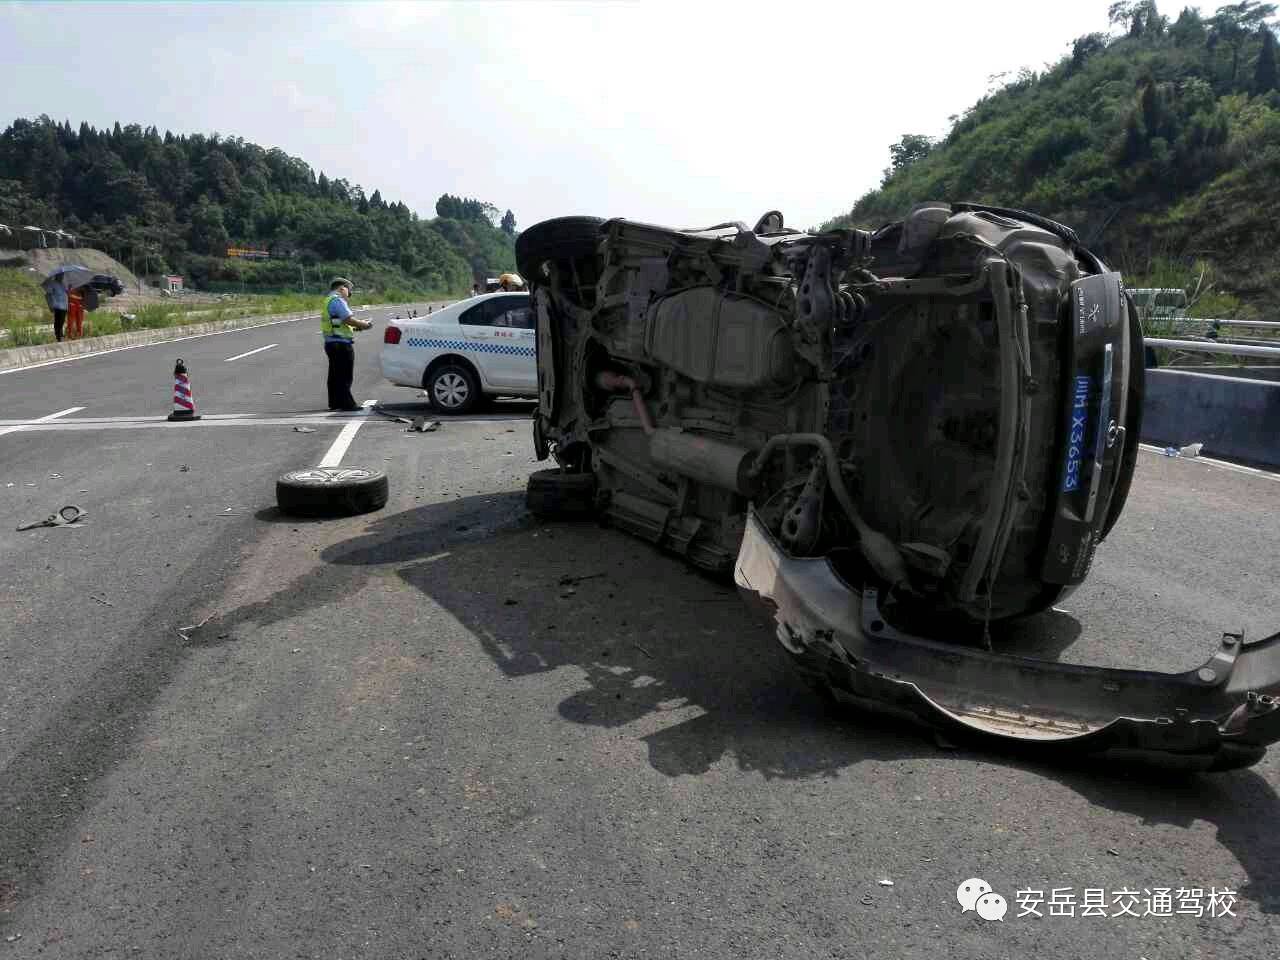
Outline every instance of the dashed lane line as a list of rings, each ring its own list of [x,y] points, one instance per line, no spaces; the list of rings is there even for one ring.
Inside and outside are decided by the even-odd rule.
[[[243,327],[173,338],[166,340],[138,344],[134,344],[49,360],[12,368],[0,369],[0,376],[6,375],[73,361],[99,357],[129,350],[168,345],[185,341],[229,334],[251,332],[271,326],[287,323],[293,323],[309,318],[309,315],[266,322],[249,327]]]
[[[276,342],[268,345],[244,352],[231,357],[225,358],[223,362],[229,362],[245,358],[272,348],[278,346]]]

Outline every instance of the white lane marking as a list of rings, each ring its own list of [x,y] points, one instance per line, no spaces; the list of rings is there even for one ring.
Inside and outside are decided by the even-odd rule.
[[[331,468],[338,467],[341,463],[342,459],[360,427],[367,420],[367,415],[344,426],[336,439],[318,466],[322,468]],[[367,409],[375,404],[376,400],[366,400],[362,406]]]
[[[1172,458],[1194,463],[1198,462],[1209,466],[1251,475],[1280,482],[1280,474],[1260,469],[1202,456]],[[1145,443],[1139,443],[1140,448],[1147,452],[1164,456],[1164,448]]]
[[[313,315],[309,315],[283,319],[256,325],[252,327],[244,327],[174,338],[166,340],[118,347],[39,362],[23,366],[4,369],[0,369],[0,376],[72,361],[97,357],[124,351],[148,347],[163,346],[174,343],[226,334],[252,332],[269,326],[295,322],[306,319],[311,319]],[[318,313],[313,316],[318,320]]]
[[[85,409],[85,406],[75,406],[52,414],[42,417],[36,419],[33,423],[41,423],[48,422],[75,412]],[[0,435],[3,435],[23,430],[26,425],[24,424],[0,429]]]
[[[236,355],[231,357],[225,358],[223,362],[229,362],[247,357],[259,353],[277,346],[279,344],[274,343]]]

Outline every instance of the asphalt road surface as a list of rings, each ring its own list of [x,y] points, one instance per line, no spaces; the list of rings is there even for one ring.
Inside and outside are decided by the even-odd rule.
[[[523,479],[534,467],[526,404],[502,402],[496,411],[418,435],[383,417],[327,413],[320,339],[310,323],[287,323],[0,374],[0,957],[276,957],[1139,958],[1275,956],[1280,903],[1279,760],[1225,775],[1158,778],[1119,768],[1061,767],[943,746],[883,719],[827,713],[789,672],[770,635],[727,587],[622,534],[589,525],[539,525],[523,509]],[[1280,628],[1280,482],[1273,476],[1143,453],[1130,503],[1084,588],[1064,606],[998,641],[1070,661],[1179,670],[1202,663],[1224,629],[1262,635]],[[387,469],[392,501],[378,514],[302,523],[274,511],[274,477],[319,462],[350,422],[362,423],[342,461]],[[358,340],[356,396],[423,413],[416,393],[380,381],[376,329]],[[188,361],[201,423],[167,425],[174,358]],[[1009,904],[1002,923],[960,909],[956,887],[981,877]],[[14,531],[68,502],[89,512],[72,527]]]

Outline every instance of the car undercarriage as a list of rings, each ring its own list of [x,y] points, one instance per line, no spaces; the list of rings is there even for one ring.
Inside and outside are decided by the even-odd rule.
[[[698,568],[734,577],[743,595],[773,616],[779,641],[807,682],[834,700],[911,716],[954,738],[994,739],[1058,753],[1105,754],[1194,769],[1225,769],[1254,763],[1280,734],[1280,634],[1252,643],[1228,633],[1205,664],[1182,675],[1082,667],[991,652],[990,624],[1047,611],[1085,579],[1096,549],[1122,511],[1137,457],[1143,382],[1141,330],[1121,278],[1081,245],[1070,228],[1032,214],[976,204],[929,202],[878,231],[844,229],[815,234],[787,229],[776,210],[757,221],[682,231],[631,221],[572,217],[538,223],[517,239],[518,268],[530,285],[537,321],[539,404],[533,429],[537,455],[558,465],[529,479],[528,506],[546,517],[593,516],[681,555]]]

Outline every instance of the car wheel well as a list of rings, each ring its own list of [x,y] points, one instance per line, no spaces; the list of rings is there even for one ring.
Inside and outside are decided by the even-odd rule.
[[[476,365],[463,356],[455,354],[447,354],[436,358],[425,369],[422,379],[422,386],[424,390],[428,389],[430,378],[435,371],[446,365],[456,365],[464,367],[473,375],[482,392],[484,388],[484,382]]]

